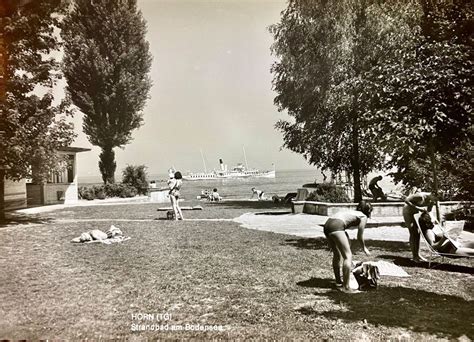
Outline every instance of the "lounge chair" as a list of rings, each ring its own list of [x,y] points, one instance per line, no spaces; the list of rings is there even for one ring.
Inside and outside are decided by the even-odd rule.
[[[421,229],[418,221],[421,214],[418,213],[414,215],[415,223],[421,238],[424,242],[429,250],[428,267],[431,268],[431,264],[432,260],[437,258],[441,258],[441,263],[444,263],[444,258],[470,258],[474,257],[474,256],[468,255],[458,254],[446,253],[440,252],[433,248],[433,246],[429,243]],[[448,233],[441,228],[441,225],[437,224],[443,231],[446,237],[455,245],[458,243],[449,237],[449,233]]]

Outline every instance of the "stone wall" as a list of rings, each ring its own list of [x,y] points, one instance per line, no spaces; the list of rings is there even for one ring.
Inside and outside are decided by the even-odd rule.
[[[293,213],[303,213],[327,216],[331,216],[342,210],[355,210],[358,204],[354,203],[332,203],[308,201],[293,201],[292,208]],[[404,202],[380,202],[378,203],[371,203],[373,207],[372,217],[390,217],[403,216],[402,211],[405,204]],[[445,202],[440,202],[441,215],[448,213],[455,209],[462,207],[462,206],[468,202],[452,201]]]
[[[149,188],[149,192],[150,202],[159,203],[163,203],[170,202],[169,195],[169,189],[163,190],[155,188]]]
[[[27,200],[28,206],[38,206],[43,205],[44,200],[43,191],[43,186],[38,184],[28,184],[26,185],[27,189]]]
[[[67,184],[57,184],[49,183],[44,186],[44,204],[48,205],[49,204],[57,204],[62,203],[69,204],[73,204],[78,202],[78,191],[77,187],[75,183]]]
[[[65,204],[73,204],[78,202],[78,191],[77,187],[75,183],[67,184],[59,184],[50,183],[43,185],[29,184],[27,185],[28,199],[28,205],[36,205]]]
[[[4,194],[4,200],[5,210],[12,210],[26,208],[27,204],[26,184],[25,180],[15,181],[5,179]]]

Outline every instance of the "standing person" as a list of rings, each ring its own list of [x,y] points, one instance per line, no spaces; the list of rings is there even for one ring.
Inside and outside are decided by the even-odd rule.
[[[425,261],[427,260],[420,255],[420,237],[419,232],[416,225],[414,215],[419,212],[427,212],[431,211],[437,200],[434,194],[427,192],[420,192],[411,195],[405,198],[405,204],[402,211],[405,224],[409,230],[409,234],[410,236],[409,240],[413,258],[414,261]]]
[[[179,199],[180,193],[179,191],[181,187],[182,183],[182,174],[178,171],[172,173],[172,169],[169,170],[170,174],[170,179],[168,180],[169,194],[169,195],[175,218],[175,220],[184,220],[181,209],[179,206]],[[173,174],[173,176],[171,179],[171,174]]]
[[[367,221],[371,214],[372,210],[371,204],[363,200],[358,205],[356,210],[347,210],[341,211],[329,218],[324,225],[324,233],[333,252],[333,259],[332,264],[336,282],[336,286],[342,286],[342,291],[348,293],[358,292],[351,289],[349,285],[352,262],[352,254],[350,246],[350,240],[348,235],[346,229],[350,227],[358,227],[357,239],[361,245],[363,250],[366,255],[370,255],[370,253],[365,245],[363,234]],[[342,268],[342,278],[341,275],[341,266]]]
[[[378,201],[376,200],[380,197],[382,201],[386,201],[386,197],[381,187],[377,184],[378,182],[379,181],[383,179],[384,178],[380,175],[378,176],[373,178],[369,183],[369,190],[371,191],[374,201]]]
[[[260,190],[258,190],[254,187],[252,187],[251,190],[252,190],[252,194],[251,199],[253,199],[254,195],[257,195],[258,200],[262,200],[265,199],[264,195],[264,191]]]

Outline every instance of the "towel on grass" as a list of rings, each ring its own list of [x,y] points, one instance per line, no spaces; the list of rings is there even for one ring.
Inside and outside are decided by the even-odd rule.
[[[401,267],[390,262],[379,260],[380,261],[376,261],[368,262],[372,265],[377,266],[378,270],[380,276],[384,276],[405,277],[409,277],[410,275],[402,268]],[[358,264],[358,262],[354,261],[353,260],[354,265]]]
[[[76,243],[98,243],[109,244],[122,242],[130,239],[130,237],[124,236],[122,231],[117,227],[112,224],[107,233],[97,229],[93,230],[83,233],[78,237],[71,240],[71,242]]]

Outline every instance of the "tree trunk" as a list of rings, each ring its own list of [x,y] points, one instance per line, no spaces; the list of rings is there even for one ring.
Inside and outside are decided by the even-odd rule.
[[[99,157],[100,158],[99,163],[99,167],[102,177],[104,184],[111,184],[115,182],[114,176],[116,169],[115,154],[112,147],[104,147]]]
[[[0,164],[0,222],[4,222],[5,220],[5,184],[4,179],[5,175],[5,171]]]
[[[436,156],[434,151],[431,147],[430,151],[430,155],[431,165],[433,177],[433,191],[436,197],[439,199],[439,191],[438,178],[438,174]],[[439,223],[440,221],[441,223],[441,215],[440,210],[439,201],[436,201],[436,217]]]
[[[358,131],[357,118],[353,119],[352,143],[352,152],[353,150],[352,157],[353,182],[354,192],[354,202],[358,202],[362,200],[361,182],[360,163],[359,147],[358,136]]]

